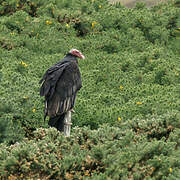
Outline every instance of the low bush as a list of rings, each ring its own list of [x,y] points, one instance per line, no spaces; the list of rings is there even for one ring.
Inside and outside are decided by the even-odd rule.
[[[74,128],[71,136],[67,138],[62,134],[53,128],[45,129],[41,128],[34,131],[31,137],[31,140],[25,139],[22,142],[9,146],[1,144],[0,157],[1,178],[25,179],[27,178],[34,179],[101,179],[103,178],[118,179],[177,179],[180,177],[179,170],[180,162],[178,153],[180,143],[179,138],[180,134],[179,127],[179,112],[172,112],[160,117],[151,116],[144,119],[136,119],[125,121],[120,121],[117,127],[111,127],[108,125],[103,125],[97,130],[91,130],[87,127],[80,128],[76,127]]]
[[[180,74],[179,33],[180,21],[179,0],[163,3],[149,9],[142,4],[138,4],[134,9],[125,8],[119,4],[113,6],[104,0],[96,1],[92,0],[82,1],[78,0],[72,1],[67,0],[59,1],[52,0],[48,1],[11,0],[7,1],[0,1],[0,128],[0,154],[0,169],[1,177],[23,179],[27,177],[35,178],[55,178],[72,179],[91,178],[100,179],[108,177],[114,179],[154,179],[175,179],[179,177],[179,163],[178,156],[179,148]],[[43,122],[43,115],[44,99],[39,96],[39,81],[46,70],[61,59],[72,48],[80,49],[87,58],[83,61],[79,60],[79,64],[82,75],[83,86],[78,94],[74,113],[72,118],[74,131],[71,138],[65,138],[54,129],[48,129],[47,121]]]

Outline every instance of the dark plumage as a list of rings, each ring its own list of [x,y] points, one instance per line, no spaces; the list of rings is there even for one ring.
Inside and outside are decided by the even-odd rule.
[[[50,117],[49,122],[48,124],[53,127],[57,128],[59,131],[63,131],[64,127],[64,123],[63,123],[66,112],[71,110],[74,107],[76,95],[78,90],[82,87],[81,79],[81,75],[79,70],[78,63],[77,59],[78,57],[84,59],[84,57],[81,52],[75,49],[72,49],[63,59],[53,66],[47,70],[40,82],[42,85],[40,89],[40,96],[45,96],[45,112],[44,119],[48,116]]]

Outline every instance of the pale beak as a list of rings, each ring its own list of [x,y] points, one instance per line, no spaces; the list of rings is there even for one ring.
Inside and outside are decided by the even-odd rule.
[[[81,58],[84,59],[85,59],[85,56],[81,54]]]

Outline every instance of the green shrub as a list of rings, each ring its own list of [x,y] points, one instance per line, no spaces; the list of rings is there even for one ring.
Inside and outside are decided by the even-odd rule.
[[[131,121],[121,122],[119,127],[110,127],[105,125],[98,129],[93,131],[88,128],[74,128],[71,138],[65,138],[63,135],[52,128],[48,129],[39,129],[34,132],[30,141],[24,139],[21,143],[17,143],[8,147],[2,144],[0,153],[1,157],[0,159],[1,177],[5,177],[22,179],[27,177],[34,178],[47,178],[45,177],[56,179],[60,178],[64,179],[85,178],[97,179],[103,177],[113,179],[117,179],[121,178],[125,179],[131,177],[134,179],[145,178],[151,178],[158,179],[165,178],[170,179],[179,177],[178,171],[180,163],[178,158],[179,136],[180,135],[179,128],[174,127],[172,123],[175,121],[177,122],[176,113],[169,115],[167,114],[160,118],[152,117],[140,121],[133,122]],[[160,133],[156,136],[150,133]]]
[[[129,9],[119,6],[108,5],[105,1],[88,1],[83,3],[79,1],[65,1],[61,2],[51,1],[47,3],[39,1],[26,2],[22,1],[9,1],[8,4],[1,3],[2,9],[4,8],[3,15],[0,21],[2,31],[0,36],[1,54],[1,97],[8,100],[11,105],[11,115],[16,117],[26,130],[42,126],[45,127],[42,120],[43,114],[43,100],[39,96],[39,87],[38,82],[45,70],[64,56],[64,55],[70,48],[74,47],[81,50],[87,57],[85,61],[80,61],[80,65],[83,81],[83,87],[78,95],[76,109],[76,113],[73,117],[74,124],[78,126],[89,125],[93,128],[97,128],[100,124],[107,123],[114,124],[119,116],[124,119],[130,119],[137,115],[158,114],[164,113],[173,108],[178,110],[178,106],[175,106],[174,102],[170,104],[169,95],[175,102],[179,92],[176,92],[176,87],[179,82],[179,73],[180,69],[178,63],[179,55],[174,54],[175,50],[171,50],[175,39],[172,33],[178,26],[178,8],[172,4],[163,4],[156,8],[148,9],[143,7],[139,8]],[[168,91],[174,93],[166,95]],[[142,102],[140,106],[135,103]],[[155,102],[161,102],[160,105]],[[74,11],[70,10],[74,7]]]
[[[8,1],[0,1],[0,125],[1,129],[0,134],[0,158],[0,172],[2,177],[22,179],[29,176],[36,179],[46,177],[54,179],[60,177],[68,179],[76,179],[89,178],[100,179],[108,177],[112,179],[166,179],[179,179],[179,163],[178,159],[179,135],[180,87],[179,42],[180,12],[177,0],[155,6],[150,9],[145,8],[143,4],[139,4],[133,9],[128,9],[120,5],[112,5],[103,0],[99,1],[71,1],[67,0],[59,1],[52,0],[48,1],[37,1],[12,0]],[[47,121],[43,123],[43,107],[44,99],[39,96],[39,81],[46,70],[61,59],[72,48],[76,48],[82,51],[87,59],[78,61],[82,75],[83,87],[78,94],[74,113],[72,117],[74,131],[71,139],[62,137],[55,129],[47,129]],[[74,126],[84,127],[78,129]],[[106,122],[106,126],[100,127]]]

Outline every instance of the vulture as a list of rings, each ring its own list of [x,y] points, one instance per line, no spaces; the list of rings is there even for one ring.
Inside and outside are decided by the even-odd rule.
[[[63,131],[64,129],[64,119],[68,111],[72,111],[75,104],[76,95],[82,86],[81,77],[80,71],[78,66],[78,62],[77,58],[85,59],[84,55],[78,50],[76,49],[71,49],[67,55],[61,60],[57,63],[55,64],[46,71],[39,83],[42,84],[40,90],[40,96],[45,96],[44,121],[48,115],[49,117],[49,123],[48,121],[49,126],[54,127],[59,131]]]

